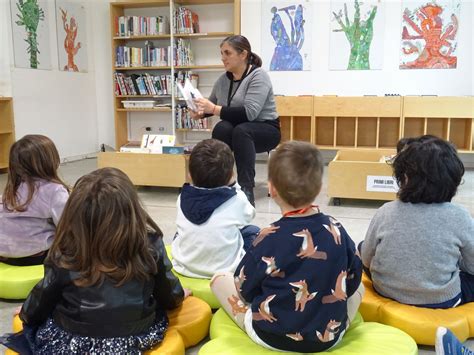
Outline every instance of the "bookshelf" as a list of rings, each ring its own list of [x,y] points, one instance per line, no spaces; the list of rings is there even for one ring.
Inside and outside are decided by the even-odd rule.
[[[14,143],[15,139],[14,126],[13,105],[13,101],[11,97],[0,97],[0,170],[8,168],[9,155],[10,147]]]
[[[426,134],[432,134],[443,138],[455,144],[459,151],[463,153],[474,153],[474,97],[404,97],[404,121],[403,136],[414,136]]]
[[[175,135],[178,144],[184,144],[192,140],[196,141],[209,137],[213,122],[210,118],[207,126],[194,128],[188,126],[182,108],[185,102],[179,99],[174,78],[186,72],[191,72],[199,76],[198,88],[204,96],[208,96],[216,79],[225,70],[220,60],[219,44],[225,37],[240,33],[240,0],[139,0],[110,2],[110,13],[112,56],[111,66],[114,80],[114,97],[115,145],[116,151],[129,142],[141,140],[141,134],[168,134]],[[112,166],[122,169],[135,185],[181,187],[187,178],[187,160],[186,156],[112,152],[98,154],[98,167]],[[161,107],[124,107],[123,101],[140,101],[142,100],[156,101]],[[184,17],[180,17],[181,11],[191,11],[183,14],[196,14],[199,19],[199,27],[195,26],[195,21],[187,22],[189,31],[179,25],[185,23]],[[138,87],[138,81],[144,84],[145,91]],[[135,88],[124,87],[128,83]],[[166,91],[157,89],[167,87]],[[183,6],[188,10],[180,10]],[[119,82],[118,89],[115,82]],[[175,52],[181,53],[175,56]]]
[[[474,97],[431,97],[427,96],[385,97],[293,96],[276,96],[277,110],[280,116],[282,136],[282,142],[293,139],[307,141],[317,145],[321,149],[337,150],[342,149],[365,149],[370,150],[377,149],[381,150],[395,148],[399,139],[403,137],[414,137],[426,134],[436,135],[450,141],[455,144],[461,153],[474,153]]]

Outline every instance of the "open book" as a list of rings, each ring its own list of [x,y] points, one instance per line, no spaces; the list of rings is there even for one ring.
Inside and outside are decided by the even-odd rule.
[[[194,111],[197,111],[197,108],[193,100],[197,98],[203,98],[202,94],[200,93],[198,89],[194,88],[189,79],[185,80],[184,88],[178,81],[177,85],[182,95],[186,102],[188,108]]]

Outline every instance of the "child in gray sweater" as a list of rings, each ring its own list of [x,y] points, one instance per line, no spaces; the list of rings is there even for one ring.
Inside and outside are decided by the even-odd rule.
[[[398,200],[386,204],[377,211],[371,222],[361,249],[363,264],[370,273],[375,290],[382,295],[405,304],[431,308],[448,308],[474,301],[474,223],[469,211],[451,202],[464,175],[464,167],[457,154],[455,147],[450,143],[433,136],[424,136],[412,140],[397,154],[393,161],[393,171],[399,185]]]

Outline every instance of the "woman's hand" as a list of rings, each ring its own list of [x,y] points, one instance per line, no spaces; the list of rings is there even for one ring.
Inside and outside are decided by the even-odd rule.
[[[196,102],[197,109],[199,113],[208,114],[215,114],[215,110],[216,106],[214,103],[207,99],[203,98],[199,98],[194,100],[195,104]]]
[[[191,119],[196,120],[202,119],[204,116],[204,114],[200,113],[197,111],[195,111],[190,109],[188,110],[190,115]]]

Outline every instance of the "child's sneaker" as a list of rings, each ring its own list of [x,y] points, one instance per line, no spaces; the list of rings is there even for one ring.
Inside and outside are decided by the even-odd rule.
[[[469,350],[464,346],[462,344],[450,330],[446,328],[442,327],[438,327],[436,334],[436,338],[435,349],[437,355],[474,355],[474,352]]]

